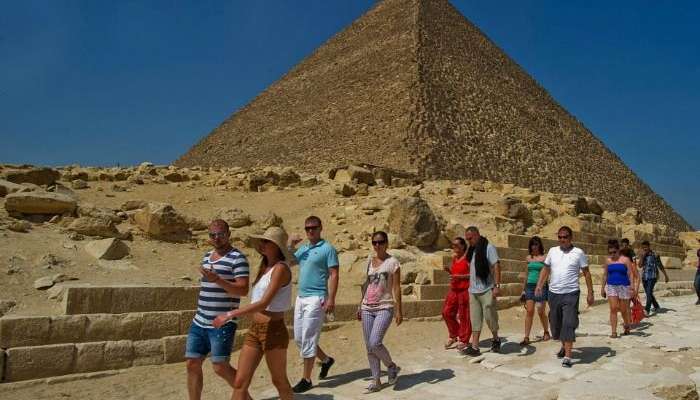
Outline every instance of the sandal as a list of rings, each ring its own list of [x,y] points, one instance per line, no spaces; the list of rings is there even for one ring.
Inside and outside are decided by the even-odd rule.
[[[367,393],[379,392],[381,389],[382,388],[380,383],[372,382],[367,388]]]
[[[615,339],[620,337],[616,334],[618,333],[614,333],[610,335],[609,338],[612,338]]]
[[[453,338],[451,338],[445,343],[444,347],[446,350],[452,348],[455,344],[458,341]]]
[[[529,337],[525,337],[519,344],[520,346],[525,347],[523,346],[528,346],[530,343]]]
[[[469,346],[469,344],[464,342],[459,341],[458,343],[457,341],[457,345],[456,347],[458,351],[464,350],[465,348]]]
[[[551,340],[551,337],[549,332],[547,331],[545,331],[542,339],[543,341],[547,341]]]

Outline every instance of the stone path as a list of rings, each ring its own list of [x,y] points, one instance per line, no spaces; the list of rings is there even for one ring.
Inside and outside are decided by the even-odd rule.
[[[698,399],[695,384],[700,384],[700,306],[694,306],[691,296],[664,299],[665,311],[643,321],[633,335],[616,339],[609,339],[608,306],[599,306],[581,314],[580,336],[576,344],[574,366],[569,369],[563,368],[554,355],[560,346],[554,342],[539,342],[521,350],[517,343],[521,338],[519,332],[502,332],[509,341],[503,345],[501,354],[484,353],[478,360],[464,357],[452,351],[438,352],[420,349],[394,356],[404,367],[395,387],[386,387],[379,393],[366,394],[367,398],[376,399],[443,399],[560,399]],[[368,384],[368,370],[360,370],[333,377],[299,398],[344,400],[359,398]],[[273,398],[277,394],[273,389],[262,393],[263,398]]]

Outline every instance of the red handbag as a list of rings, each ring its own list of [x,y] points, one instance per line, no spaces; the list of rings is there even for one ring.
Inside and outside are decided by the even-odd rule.
[[[634,296],[636,297],[632,299],[631,318],[631,323],[636,324],[640,323],[645,316],[644,313],[644,309],[638,296]]]

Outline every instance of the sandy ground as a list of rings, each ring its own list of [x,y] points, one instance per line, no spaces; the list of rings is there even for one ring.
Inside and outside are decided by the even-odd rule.
[[[327,380],[314,383],[318,386],[303,395],[297,395],[297,399],[351,399],[355,398],[386,399],[402,398],[419,399],[437,395],[445,399],[551,399],[578,398],[653,399],[652,389],[644,386],[659,380],[672,381],[678,375],[687,381],[700,383],[700,321],[697,317],[700,308],[694,305],[693,295],[661,299],[664,312],[645,320],[631,336],[615,339],[609,339],[608,310],[606,304],[582,311],[574,368],[564,370],[553,355],[559,349],[556,342],[536,342],[522,350],[516,343],[522,339],[523,308],[511,309],[501,313],[501,336],[507,339],[500,354],[485,353],[480,364],[469,363],[470,359],[442,348],[446,335],[444,323],[438,320],[410,320],[398,327],[392,325],[384,341],[395,360],[404,369],[395,387],[386,387],[379,393],[363,394],[368,382],[369,372],[359,323],[348,323],[322,335],[322,347],[338,360]],[[185,363],[166,365],[130,368],[112,376],[58,383],[25,383],[0,385],[0,398],[5,399],[186,399]],[[204,399],[228,399],[232,390],[205,365]],[[270,386],[267,368],[262,364],[258,369],[251,390],[253,398],[274,398],[277,392]],[[295,346],[291,342],[288,353],[288,369],[291,384],[300,378],[301,366]],[[609,397],[594,395],[597,389],[607,390]],[[534,332],[541,334],[541,328],[536,323]]]

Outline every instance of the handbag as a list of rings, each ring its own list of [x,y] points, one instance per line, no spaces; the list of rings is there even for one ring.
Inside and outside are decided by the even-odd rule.
[[[644,309],[639,298],[639,296],[635,296],[632,300],[632,305],[631,320],[632,324],[639,324],[644,317]]]

